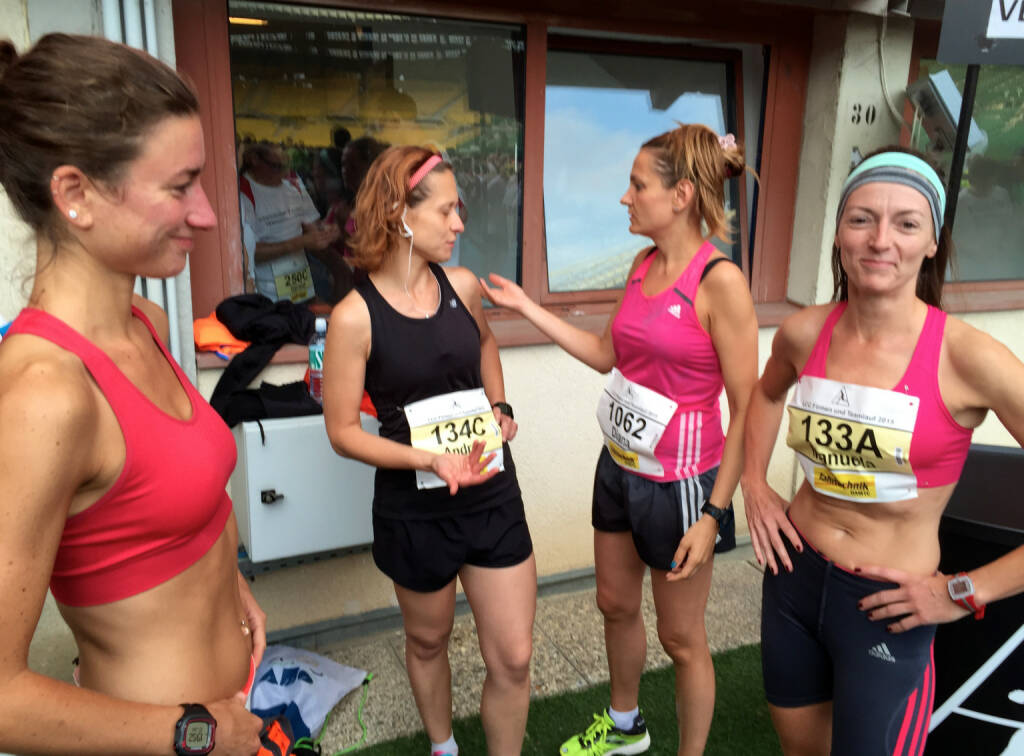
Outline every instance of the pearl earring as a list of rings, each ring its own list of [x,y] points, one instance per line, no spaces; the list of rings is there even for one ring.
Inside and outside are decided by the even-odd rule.
[[[68,214],[69,218],[73,220],[77,219],[78,215],[78,214],[77,210],[73,209],[69,209]]]

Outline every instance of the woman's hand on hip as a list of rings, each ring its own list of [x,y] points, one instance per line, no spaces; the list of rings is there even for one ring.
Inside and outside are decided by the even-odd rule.
[[[712,558],[716,539],[718,532],[718,525],[714,518],[709,515],[703,515],[684,534],[674,555],[672,566],[665,578],[670,581],[687,579],[693,575]]]
[[[949,576],[938,573],[924,578],[891,568],[866,566],[853,568],[856,574],[870,579],[896,584],[893,588],[880,591],[865,597],[858,602],[858,608],[865,612],[870,621],[887,620],[898,617],[897,621],[887,624],[887,632],[900,633],[918,626],[955,621],[971,613],[950,599],[948,587]]]
[[[499,472],[497,468],[490,471],[486,470],[487,465],[496,457],[494,452],[484,456],[485,444],[481,441],[475,441],[467,454],[445,454],[435,455],[431,461],[431,471],[444,481],[449,487],[450,494],[454,495],[460,487],[476,485],[487,481]]]
[[[778,574],[779,562],[787,572],[793,572],[793,567],[787,549],[782,539],[783,534],[799,553],[803,548],[802,542],[795,528],[786,515],[787,502],[774,491],[765,481],[763,484],[752,486],[744,483],[743,487],[745,511],[752,543],[758,563],[768,568],[774,576]]]
[[[228,699],[206,704],[207,709],[216,721],[215,747],[211,753],[217,756],[255,756],[261,747],[260,734],[262,727],[262,720],[245,709],[246,694],[239,692]]]
[[[251,636],[253,662],[257,668],[260,663],[266,647],[266,615],[259,606],[244,575],[239,570],[238,574],[239,594],[244,613],[243,624],[243,633],[246,629]]]

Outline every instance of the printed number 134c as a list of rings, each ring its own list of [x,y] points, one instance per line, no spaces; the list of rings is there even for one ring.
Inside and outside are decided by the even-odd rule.
[[[485,436],[485,422],[483,417],[478,416],[463,420],[460,427],[454,421],[436,425],[430,430],[434,435],[438,445],[445,443],[454,443],[461,437],[471,440],[474,436],[479,437]]]

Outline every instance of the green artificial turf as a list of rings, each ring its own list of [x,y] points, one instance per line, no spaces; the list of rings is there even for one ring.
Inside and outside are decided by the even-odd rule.
[[[769,716],[763,693],[759,645],[751,645],[714,655],[717,689],[715,714],[705,754],[709,756],[765,756],[781,754]],[[591,688],[531,701],[527,731],[522,751],[524,755],[557,756],[559,745],[575,731],[583,730],[592,720],[592,715],[608,704],[608,684],[602,684]],[[641,680],[640,702],[653,740],[648,754],[670,756],[676,754],[677,734],[674,697],[674,674],[671,667],[646,673]],[[428,737],[421,733],[358,750],[360,756],[427,756],[429,749]],[[479,716],[456,721],[453,728],[462,756],[484,756],[487,752]]]

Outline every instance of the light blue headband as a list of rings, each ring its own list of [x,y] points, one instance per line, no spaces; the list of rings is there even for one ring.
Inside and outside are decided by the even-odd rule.
[[[945,207],[945,190],[942,182],[935,170],[923,160],[911,154],[900,152],[884,152],[865,159],[853,170],[844,183],[836,218],[837,227],[850,194],[857,188],[867,183],[878,182],[898,183],[918,190],[929,202],[933,221],[936,241],[940,239]]]

